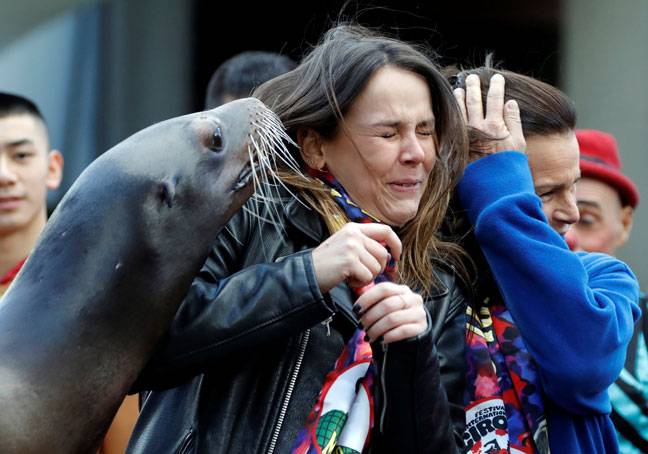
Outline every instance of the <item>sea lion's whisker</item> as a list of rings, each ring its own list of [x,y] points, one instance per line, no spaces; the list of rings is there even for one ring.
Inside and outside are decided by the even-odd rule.
[[[247,213],[251,215],[254,218],[261,222],[264,222],[272,224],[272,220],[267,218],[245,206],[242,209]],[[261,230],[261,235],[263,235],[263,233]]]
[[[283,187],[290,195],[298,200],[303,204],[299,198],[288,188],[278,176],[275,171],[272,165],[260,165],[262,171],[269,170],[272,176],[272,180],[277,181],[281,187]],[[259,144],[254,139],[254,137],[250,137],[250,140],[254,147],[258,151],[258,156],[263,164],[270,164],[270,162],[265,154],[265,148],[261,153]],[[271,180],[269,178],[265,178],[263,182]],[[267,174],[264,175],[267,177]],[[274,150],[274,148],[271,149]]]
[[[283,125],[275,118],[262,117],[257,120],[263,127],[263,132],[269,132],[278,139],[277,142],[281,144],[280,147],[290,158],[294,163],[294,160],[288,151],[284,144],[286,141],[289,145],[298,146],[286,132],[283,128]]]
[[[274,178],[273,179],[278,182],[280,186],[284,188],[291,196],[299,201],[302,205],[306,206],[294,193],[289,187],[285,185],[283,181],[279,178],[273,170],[277,168],[275,160],[274,165],[270,165],[270,169]],[[294,168],[295,172],[303,176],[303,174],[298,168]],[[273,160],[276,155],[274,153],[271,155]],[[291,155],[290,159],[294,161],[294,157],[293,159]]]
[[[281,121],[277,115],[270,109],[267,109],[259,112],[259,118],[274,126],[274,128],[287,136],[285,129]],[[288,142],[294,145],[296,145],[289,137]]]
[[[281,181],[272,168],[266,154],[266,149],[260,146],[256,140],[251,135],[250,140],[251,147],[248,147],[249,152],[255,154],[261,165],[259,167],[260,178],[255,174],[254,181],[256,190],[254,195],[263,194],[263,198],[274,198],[272,192],[272,188],[265,184],[271,181]],[[254,197],[255,208],[257,212],[256,215],[257,219],[264,220],[271,223],[277,230],[281,234],[283,230],[283,226],[278,221],[281,217],[275,203],[266,204],[269,209],[269,216],[271,219],[267,220],[259,215],[259,197]]]
[[[265,182],[263,183],[266,187],[271,188],[278,188],[282,187],[281,184],[274,183],[270,182]]]
[[[261,123],[264,139],[268,139],[276,147],[276,151],[275,155],[281,159],[285,164],[300,174],[299,163],[294,158],[285,145],[285,141],[286,141],[295,146],[297,146],[287,134],[282,130],[278,135],[274,129],[272,129],[275,125],[262,122]]]
[[[252,136],[250,139],[256,152],[257,157],[261,163],[263,167],[268,167],[273,171],[272,162],[267,155],[273,155],[277,153],[277,152],[273,146],[265,139],[264,134],[259,132],[256,137]]]
[[[258,121],[268,128],[271,129],[284,139],[290,144],[296,146],[296,144],[285,131],[283,126],[281,122],[274,116],[259,116]]]
[[[281,207],[285,201],[281,188],[305,207],[307,206],[283,181],[279,176],[279,170],[283,166],[296,174],[306,178],[300,168],[300,164],[289,150],[287,145],[298,146],[287,133],[280,119],[270,109],[261,109],[256,112],[251,122],[254,129],[253,133],[249,135],[248,148],[250,162],[254,164],[252,177],[255,190],[252,198],[252,202],[244,209],[260,222],[268,222],[273,225],[281,238],[285,229],[282,219]],[[261,233],[265,229],[260,229]]]
[[[228,225],[226,225],[222,228],[227,232],[228,232],[237,243],[242,246],[244,244],[243,243],[238,237],[234,231],[230,229]],[[245,205],[241,208],[245,209]]]
[[[256,192],[258,190],[262,190],[262,186],[260,183],[259,177],[257,173],[257,167],[254,163],[255,158],[257,154],[250,143],[248,143],[248,153],[250,162],[252,166],[253,172],[252,178],[254,187]],[[258,201],[253,200],[255,205],[256,212],[258,212]],[[254,193],[252,197],[254,200]]]
[[[265,134],[259,134],[260,138],[268,148],[273,150],[272,156],[273,160],[278,158],[287,166],[298,174],[302,174],[299,168],[299,164],[297,162],[287,149],[278,136],[264,133]]]

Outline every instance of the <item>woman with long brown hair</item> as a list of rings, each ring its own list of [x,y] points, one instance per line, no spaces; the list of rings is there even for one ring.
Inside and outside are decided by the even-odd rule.
[[[453,189],[467,161],[467,138],[460,112],[447,82],[427,54],[406,43],[349,25],[331,29],[296,69],[264,84],[254,94],[275,111],[298,146],[292,149],[303,170],[283,169],[283,185],[272,200],[257,198],[235,217],[215,242],[212,253],[178,313],[168,339],[140,379],[140,389],[176,387],[142,394],[142,412],[130,448],[132,452],[156,452],[174,447],[183,452],[452,452],[460,450],[463,421],[465,303],[454,271],[461,268],[461,249],[437,236]]]

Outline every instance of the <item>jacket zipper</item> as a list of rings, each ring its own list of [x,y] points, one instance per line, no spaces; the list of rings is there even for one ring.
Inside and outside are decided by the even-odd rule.
[[[383,343],[383,356],[382,367],[380,376],[383,402],[380,419],[380,432],[383,433],[384,427],[384,421],[386,413],[387,403],[387,397],[386,382],[385,375],[388,352],[388,345]]]
[[[267,453],[272,454],[275,450],[281,428],[287,412],[288,407],[300,370],[302,362],[304,357],[310,334],[310,329],[307,329],[304,333],[301,339],[297,359],[295,363],[295,367],[291,375],[288,387],[281,407],[279,416],[268,449]]]

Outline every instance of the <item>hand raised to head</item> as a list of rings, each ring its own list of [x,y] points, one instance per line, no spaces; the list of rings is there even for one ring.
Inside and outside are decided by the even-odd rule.
[[[483,133],[492,139],[484,142],[481,147],[481,151],[487,154],[508,150],[525,151],[526,145],[521,125],[519,106],[515,100],[509,100],[504,104],[505,80],[502,75],[496,74],[491,78],[486,100],[486,112],[484,116],[481,90],[479,77],[475,74],[471,74],[466,77],[465,82],[466,89],[456,88],[454,92],[467,125]]]

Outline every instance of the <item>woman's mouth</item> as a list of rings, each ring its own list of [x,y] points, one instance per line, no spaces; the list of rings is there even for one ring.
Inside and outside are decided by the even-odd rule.
[[[419,191],[422,184],[421,180],[406,179],[408,180],[402,180],[394,181],[387,184],[394,192],[403,193],[414,193]]]

